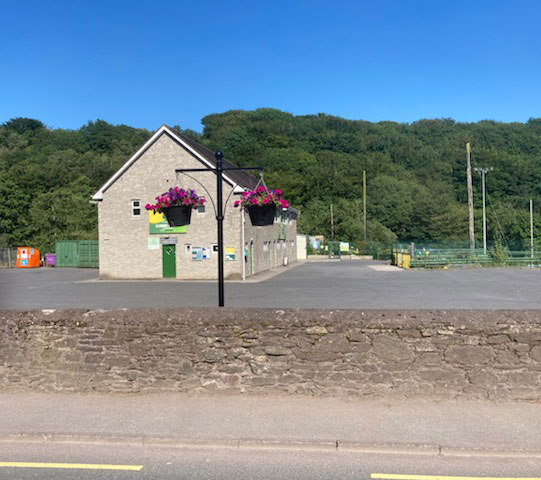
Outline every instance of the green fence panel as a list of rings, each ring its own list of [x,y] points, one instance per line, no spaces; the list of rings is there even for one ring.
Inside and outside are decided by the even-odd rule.
[[[56,267],[68,267],[91,268],[99,268],[99,240],[68,240],[66,241],[57,241],[55,246],[56,258]]]
[[[57,241],[55,246],[56,260],[56,267],[78,267],[78,241],[70,240],[68,241]]]
[[[99,267],[99,240],[81,240],[78,245],[79,249],[78,267],[85,268],[95,268]]]
[[[537,251],[533,252],[533,257],[530,250],[521,249],[519,245],[513,245],[513,249],[506,245],[502,248],[490,247],[485,254],[483,249],[478,248],[473,250],[459,242],[455,245],[439,242],[432,244],[425,242],[400,243],[396,242],[392,246],[392,263],[397,265],[399,255],[413,250],[413,256],[411,260],[411,268],[434,268],[450,266],[478,265],[483,266],[541,266],[541,252]]]

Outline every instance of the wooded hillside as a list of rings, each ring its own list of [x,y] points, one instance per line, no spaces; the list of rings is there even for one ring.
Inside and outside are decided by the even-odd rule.
[[[363,237],[362,220],[362,171],[367,171],[368,237],[370,241],[389,242],[395,239],[425,241],[448,241],[467,240],[467,208],[465,142],[472,142],[472,166],[495,167],[487,176],[488,211],[488,238],[516,245],[529,242],[529,199],[534,198],[534,210],[541,208],[541,119],[532,119],[526,123],[501,123],[489,121],[458,123],[450,119],[422,120],[409,124],[347,120],[323,114],[298,116],[271,109],[260,109],[253,111],[232,111],[204,116],[202,134],[188,130],[182,132],[213,149],[221,149],[227,159],[241,166],[259,164],[265,168],[267,185],[283,189],[289,202],[301,211],[299,232],[330,236],[330,203],[334,205],[335,239],[360,243]],[[126,126],[113,126],[102,120],[91,122],[77,130],[49,129],[38,120],[19,118],[4,122],[0,130],[0,246],[32,245],[44,251],[53,251],[55,240],[97,238],[96,206],[89,204],[90,196],[149,138],[151,132]],[[474,173],[476,232],[482,239],[480,175]],[[541,234],[540,215],[535,214],[536,238]]]

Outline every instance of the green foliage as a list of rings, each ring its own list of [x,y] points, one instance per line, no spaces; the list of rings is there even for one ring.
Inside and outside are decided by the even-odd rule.
[[[507,247],[499,240],[498,240],[490,250],[489,252],[493,259],[496,265],[505,265],[509,257],[509,251]]]
[[[299,231],[309,234],[322,234],[330,239],[330,203],[334,210],[334,239],[358,243],[362,237],[362,171],[367,171],[367,185],[368,241],[378,241],[374,234],[381,238],[433,241],[439,240],[468,241],[468,228],[465,142],[470,141],[473,149],[472,166],[491,166],[495,169],[487,175],[489,242],[495,240],[497,235],[505,242],[522,242],[529,236],[528,201],[532,197],[538,206],[541,199],[541,119],[530,119],[527,124],[484,121],[473,123],[458,123],[450,119],[421,120],[410,124],[387,122],[373,123],[347,120],[323,114],[297,116],[271,109],[259,109],[252,111],[231,111],[202,118],[204,129],[201,141],[212,148],[221,147],[227,157],[240,165],[259,163],[264,167],[268,186],[281,188],[292,205],[300,208]],[[474,174],[474,191],[477,238],[482,239],[481,183],[479,174]],[[386,229],[387,235],[370,227],[370,221]],[[540,225],[541,217],[536,216],[535,223]]]
[[[535,238],[541,238],[541,216],[537,212],[541,202],[541,119],[531,119],[526,123],[507,124],[490,121],[458,123],[450,119],[421,120],[411,123],[353,121],[325,114],[297,116],[274,109],[263,108],[252,111],[235,110],[203,117],[203,133],[173,128],[213,149],[221,149],[229,160],[241,166],[260,165],[264,167],[266,183],[272,188],[280,188],[292,205],[300,210],[299,231],[311,235],[322,234],[331,239],[331,203],[333,207],[334,239],[351,242],[365,251],[379,252],[396,239],[414,241],[468,241],[465,141],[472,142],[472,166],[491,166],[495,168],[487,176],[488,207],[487,211],[489,244],[498,240],[503,248],[529,248],[529,223],[528,200],[533,197],[535,204]],[[77,130],[48,129],[37,119],[13,118],[0,126],[0,244],[16,246],[25,243],[50,251],[56,239],[78,239],[97,238],[96,213],[88,198],[151,136],[151,132],[122,125],[114,126],[102,120],[91,121]],[[481,183],[479,174],[473,174],[477,241],[482,241]],[[362,172],[367,174],[368,243],[364,244]]]
[[[97,214],[95,205],[90,204],[90,196],[151,136],[148,131],[122,126],[114,126],[102,121],[91,122],[77,131],[48,129],[38,120],[17,118],[0,125],[0,227],[0,246],[30,245],[40,249],[43,253],[53,251],[56,240],[97,238]]]
[[[38,120],[27,118],[18,117],[11,119],[1,126],[8,130],[11,130],[19,134],[23,134],[27,132],[34,132],[42,128],[44,128],[44,124]]]

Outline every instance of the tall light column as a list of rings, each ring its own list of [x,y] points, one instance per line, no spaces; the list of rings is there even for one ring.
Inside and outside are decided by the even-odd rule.
[[[485,179],[486,173],[493,170],[493,167],[483,168],[477,167],[473,169],[482,175],[482,192],[483,214],[483,251],[486,256],[487,252],[487,238],[486,217],[486,209],[485,190],[486,192]]]
[[[533,268],[534,250],[534,243],[533,222],[533,199],[530,199],[530,243],[532,266]]]

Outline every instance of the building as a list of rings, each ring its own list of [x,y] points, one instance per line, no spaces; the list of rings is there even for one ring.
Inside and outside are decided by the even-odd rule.
[[[216,279],[218,258],[216,217],[212,202],[216,197],[216,175],[212,172],[190,173],[191,178],[185,174],[176,174],[175,170],[181,168],[215,167],[214,152],[163,124],[152,136],[93,196],[91,200],[98,204],[99,240],[99,265],[101,278],[134,279],[176,278],[183,279]],[[248,214],[232,205],[246,189],[253,189],[259,183],[257,178],[243,171],[224,172],[223,192],[224,206],[224,276],[229,279],[243,279],[257,273],[295,261],[297,257],[296,236],[298,212],[293,208],[277,212],[274,226],[252,227]],[[206,205],[193,213],[190,226],[170,228],[161,215],[157,218],[145,210],[144,205],[154,202],[155,197],[175,185],[185,188],[192,188],[207,199]],[[224,159],[224,166],[233,166]]]

